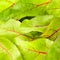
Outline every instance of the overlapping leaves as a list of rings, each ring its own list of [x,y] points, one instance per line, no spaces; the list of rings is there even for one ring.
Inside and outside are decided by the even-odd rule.
[[[58,60],[60,59],[59,55],[60,57],[60,44],[59,46],[60,40],[60,31],[59,33],[60,29],[60,7],[59,9],[60,5],[60,0],[48,0],[50,1],[46,0],[29,0],[31,1],[27,0],[16,0],[18,1],[14,0],[13,1],[11,0],[1,0],[0,3],[0,60]],[[26,16],[34,16],[33,18],[29,20],[30,19],[23,19],[25,20],[21,22],[18,20],[22,18]]]

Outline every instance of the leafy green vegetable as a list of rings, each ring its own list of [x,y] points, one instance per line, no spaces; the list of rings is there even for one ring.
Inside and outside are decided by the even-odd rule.
[[[60,0],[0,0],[0,60],[60,60]],[[33,17],[29,19],[25,18],[27,19],[22,19],[23,18],[27,16],[29,17]],[[22,21],[21,23],[21,18],[22,20]]]

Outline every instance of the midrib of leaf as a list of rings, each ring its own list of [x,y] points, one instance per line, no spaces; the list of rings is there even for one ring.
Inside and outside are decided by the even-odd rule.
[[[6,8],[0,12],[1,13],[5,11],[11,7],[13,7],[18,1],[13,2],[9,0],[6,1],[12,3]]]
[[[1,43],[0,42],[0,46],[2,49],[3,50],[10,56],[12,60],[14,60],[14,59],[12,55],[6,47]]]
[[[47,37],[50,38],[51,37],[60,31],[60,28],[59,28],[49,36]]]
[[[31,46],[32,49],[27,49],[26,47],[27,50],[35,52],[39,54],[46,54],[46,52],[36,50],[35,46],[34,48],[30,43],[29,46]]]
[[[27,12],[29,9],[30,11],[35,8],[46,5],[50,4],[52,1],[53,0],[48,0],[48,1],[40,4],[34,5],[32,8],[28,9],[27,8]],[[24,13],[26,11],[21,12]]]
[[[17,32],[13,29],[14,30],[9,30],[5,28],[0,28],[1,29],[6,30],[6,32],[10,31],[8,32],[13,32],[17,34],[19,36],[23,36],[27,38],[31,38],[30,42],[34,41],[35,40],[39,38],[33,38],[24,34],[19,33],[21,32]]]
[[[41,54],[46,55],[48,53],[45,52],[32,49],[27,49],[30,51],[34,52],[38,54],[35,58],[34,60]]]
[[[10,4],[12,5],[8,5],[10,6],[1,11],[1,13],[5,11],[14,5],[16,4],[14,3]]]
[[[32,49],[27,49],[30,51],[40,54],[48,54],[45,52]]]
[[[53,1],[51,0],[47,0],[49,1],[39,4],[36,5],[32,8],[31,9],[39,7],[45,5],[49,4]]]
[[[24,36],[28,38],[31,38],[28,36],[23,34],[19,34],[21,33],[14,31],[16,30],[9,30],[5,28],[0,28],[1,29],[6,30],[8,33],[8,31],[16,33],[18,36]]]

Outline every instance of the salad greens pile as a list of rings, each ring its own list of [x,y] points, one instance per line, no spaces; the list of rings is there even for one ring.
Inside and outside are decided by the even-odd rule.
[[[0,60],[60,60],[60,0],[0,0]],[[29,18],[26,18],[27,17]]]

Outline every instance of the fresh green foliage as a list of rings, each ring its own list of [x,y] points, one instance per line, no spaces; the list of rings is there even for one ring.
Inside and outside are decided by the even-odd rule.
[[[60,60],[60,0],[0,0],[0,60]],[[27,16],[29,17],[33,17],[30,19],[29,18],[23,19],[23,18]],[[22,22],[21,21],[22,18]]]

